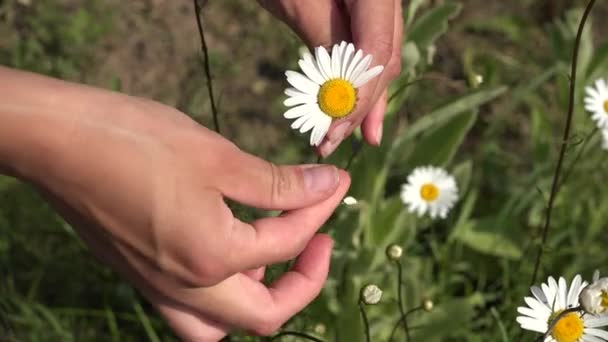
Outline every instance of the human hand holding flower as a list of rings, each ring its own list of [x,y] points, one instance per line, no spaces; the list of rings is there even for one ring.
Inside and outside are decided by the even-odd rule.
[[[331,154],[344,139],[351,134],[356,127],[361,126],[363,136],[367,142],[373,145],[379,145],[382,137],[382,123],[387,103],[387,89],[390,82],[399,75],[401,67],[401,45],[403,26],[401,0],[319,0],[309,1],[287,0],[257,0],[267,9],[290,26],[303,40],[310,47],[322,46],[329,47],[342,41],[354,42],[355,48],[373,56],[373,65],[384,65],[383,73],[360,89],[357,94],[358,100],[354,111],[343,119],[333,121],[326,137],[319,147],[319,152],[324,156]]]
[[[349,185],[349,174],[334,167],[320,165],[278,166],[245,153],[228,141],[199,125],[177,110],[155,102],[59,81],[0,67],[0,155],[0,170],[34,184],[73,227],[97,256],[112,266],[136,286],[161,313],[180,337],[188,341],[219,341],[232,327],[268,335],[314,299],[321,289],[327,276],[332,242],[330,238],[316,232],[341,201]],[[262,209],[286,210],[279,216],[244,222],[234,217],[224,198]],[[289,260],[298,257],[290,271],[267,287],[262,281],[266,265]]]

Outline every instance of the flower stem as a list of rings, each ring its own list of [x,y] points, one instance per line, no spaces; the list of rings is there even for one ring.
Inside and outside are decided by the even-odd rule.
[[[542,231],[542,238],[535,261],[534,269],[531,280],[531,286],[535,283],[538,273],[545,246],[550,228],[551,220],[551,214],[553,209],[556,196],[559,189],[560,181],[559,179],[568,142],[570,133],[574,108],[576,84],[577,68],[578,57],[583,30],[588,17],[596,0],[590,0],[585,10],[579,25],[574,46],[571,68],[571,73],[569,99],[569,104],[566,122],[557,164],[553,178],[552,186],[548,204],[546,210],[545,221]]]
[[[371,342],[370,332],[369,323],[364,307],[365,304],[364,304],[360,299],[358,303],[360,311],[364,323],[364,327],[366,338],[366,342]]]
[[[207,87],[210,100],[212,113],[213,117],[214,128],[216,132],[221,134],[218,116],[219,116],[215,101],[215,98],[213,88],[213,80],[211,74],[209,56],[208,49],[204,33],[202,22],[201,13],[200,13],[202,5],[200,4],[198,0],[193,0],[197,22],[198,32],[200,37],[201,43],[201,47],[203,54],[203,58],[204,70],[207,81]]]
[[[406,313],[404,311],[404,307],[402,291],[402,283],[403,285],[402,276],[402,266],[399,260],[395,262],[398,272],[398,280],[397,284],[398,300],[398,305],[405,334],[406,338],[406,342],[410,341],[409,329],[408,328]]]

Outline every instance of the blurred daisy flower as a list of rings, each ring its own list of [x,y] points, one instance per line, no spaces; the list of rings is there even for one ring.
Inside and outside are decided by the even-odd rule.
[[[587,86],[585,89],[586,95],[584,99],[585,109],[591,113],[591,117],[596,123],[599,128],[604,130],[608,128],[608,88],[604,79],[597,79],[593,86]]]
[[[449,212],[454,205],[458,198],[458,189],[454,177],[448,174],[444,169],[430,166],[418,167],[408,176],[408,182],[402,186],[401,194],[401,198],[404,204],[407,205],[410,212],[416,212],[420,217],[428,212],[431,218],[446,218]]]
[[[583,289],[581,293],[579,298],[581,305],[586,312],[594,315],[605,314],[608,309],[608,278],[604,277],[593,281],[593,283]]]
[[[333,46],[331,56],[325,48],[321,46],[316,48],[314,57],[310,52],[305,51],[298,63],[303,73],[292,71],[286,71],[285,75],[292,88],[285,89],[285,93],[288,97],[284,102],[285,107],[292,107],[283,114],[286,119],[296,119],[291,125],[292,129],[305,133],[311,130],[310,144],[316,146],[320,144],[328,131],[333,119],[339,119],[351,114],[357,103],[357,89],[381,73],[385,67],[379,65],[371,68],[372,56],[363,54],[362,50],[355,51],[355,46],[351,43],[342,42]]]
[[[587,286],[587,282],[583,281],[580,275],[576,275],[572,281],[569,288],[563,276],[557,282],[554,277],[549,277],[547,283],[542,283],[540,287],[536,286],[531,286],[532,297],[524,297],[527,306],[516,308],[521,315],[516,318],[522,329],[533,331],[547,335],[543,342],[599,342],[608,341],[608,332],[597,328],[608,325],[608,318],[603,318],[587,315],[580,311],[575,311],[564,314],[557,322],[553,321],[565,310],[579,307],[579,296],[582,290]],[[553,329],[547,333],[552,323]]]

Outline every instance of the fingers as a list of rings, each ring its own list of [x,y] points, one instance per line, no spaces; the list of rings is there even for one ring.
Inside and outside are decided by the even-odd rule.
[[[342,120],[334,121],[325,140],[319,148],[320,154],[325,157],[332,153],[344,138],[350,135],[354,129],[360,125],[376,103],[381,94],[387,89],[388,85],[400,72],[401,50],[401,44],[403,25],[402,19],[401,0],[362,0],[356,1],[352,0],[346,2],[351,18],[351,28],[354,44],[366,53],[373,56],[372,64],[385,66],[383,73],[359,89],[357,106],[352,114]],[[381,121],[371,120],[364,129],[364,136],[367,142],[374,145],[378,145],[381,138],[378,134]]]
[[[333,44],[343,40],[350,41],[351,36],[348,25],[348,20],[340,6],[340,1],[328,1],[270,0],[257,0],[260,4],[291,27],[306,44],[310,48],[321,46],[329,47]]]
[[[225,256],[221,262],[225,263],[222,267],[229,272],[225,277],[234,273],[270,264],[274,264],[292,259],[300,254],[310,240],[326,220],[330,217],[345,195],[350,185],[350,178],[346,172],[340,171],[341,184],[334,195],[324,201],[309,207],[287,212],[277,217],[261,219],[249,224],[236,220],[228,241],[226,243]]]
[[[376,102],[374,106],[368,115],[364,119],[361,126],[362,136],[371,144],[378,146],[381,142],[383,131],[383,121],[387,106],[388,95],[388,91],[384,89],[384,91],[380,97]]]
[[[228,326],[206,318],[191,309],[179,304],[162,300],[157,297],[148,297],[148,299],[157,309],[164,318],[175,333],[182,340],[188,342],[218,341],[228,334],[230,330]]]
[[[228,153],[222,161],[223,165],[218,167],[217,186],[220,192],[225,196],[243,204],[264,209],[287,210],[306,207],[319,202],[334,194],[340,182],[340,174],[335,166],[326,165],[278,166],[238,150]]]
[[[211,288],[203,288],[178,291],[173,293],[188,302],[190,306],[198,308],[204,313],[215,320],[248,330],[261,335],[269,335],[276,331],[281,325],[311,302],[319,293],[327,277],[333,241],[326,235],[318,234],[311,240],[290,271],[286,273],[268,288],[245,275],[238,274]]]

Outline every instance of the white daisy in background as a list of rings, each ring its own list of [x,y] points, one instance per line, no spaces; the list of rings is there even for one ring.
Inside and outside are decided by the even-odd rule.
[[[604,314],[608,312],[608,278],[599,278],[599,273],[598,275],[599,279],[595,279],[591,284],[583,289],[580,295],[579,299],[583,308],[586,312],[591,314],[596,315]]]
[[[521,315],[516,318],[522,329],[533,331],[547,335],[543,342],[601,342],[608,341],[608,332],[597,328],[608,325],[608,317],[598,317],[579,311],[570,312],[561,317],[558,322],[552,322],[563,310],[579,307],[579,296],[583,288],[587,286],[587,282],[583,281],[580,275],[576,275],[572,281],[569,288],[563,276],[557,282],[553,277],[549,277],[547,283],[542,283],[540,287],[536,286],[531,286],[532,297],[524,297],[527,306],[516,308]],[[547,332],[551,323],[555,323],[552,330],[548,335]]]
[[[587,86],[585,89],[586,95],[584,99],[585,109],[591,113],[591,117],[596,123],[599,128],[603,130],[608,129],[608,87],[604,79],[599,79],[595,81],[594,85]]]
[[[450,210],[454,205],[458,198],[458,189],[454,177],[448,174],[444,169],[430,166],[425,167],[417,167],[408,177],[408,182],[402,186],[401,197],[403,203],[407,205],[410,212],[415,212],[420,216],[428,212],[431,218],[446,218]]]
[[[354,44],[343,42],[332,47],[331,56],[323,46],[315,48],[315,57],[310,52],[305,51],[298,63],[303,73],[292,71],[286,71],[287,80],[293,88],[286,89],[285,93],[288,97],[284,102],[285,106],[292,107],[283,114],[286,119],[297,119],[291,124],[291,129],[298,129],[302,134],[311,130],[310,144],[318,147],[328,131],[332,120],[342,118],[350,114],[354,110],[357,100],[357,89],[381,73],[385,67],[379,65],[371,68],[372,56],[363,54],[362,50],[355,51]]]

